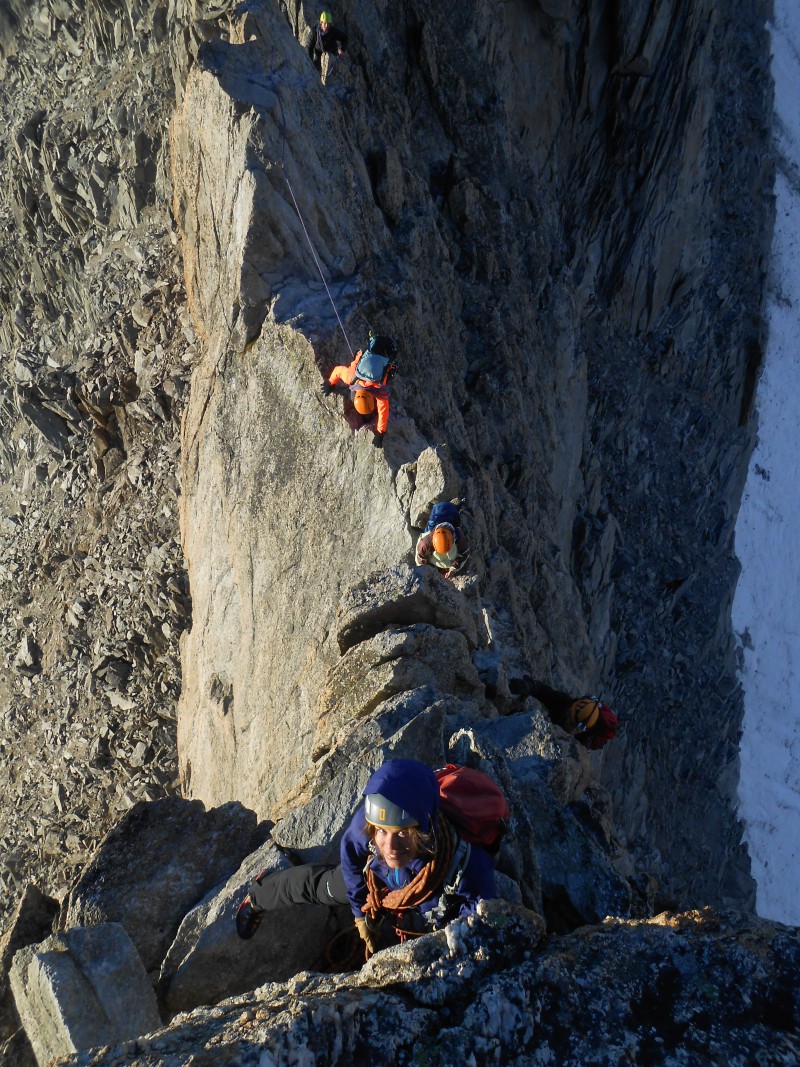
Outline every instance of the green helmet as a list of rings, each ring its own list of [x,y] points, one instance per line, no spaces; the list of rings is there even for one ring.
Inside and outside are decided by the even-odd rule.
[[[418,825],[418,820],[409,812],[379,793],[366,794],[365,801],[365,816],[368,823],[386,829],[394,829],[405,828]]]
[[[319,21],[323,22],[331,23],[332,19],[330,13],[327,11],[323,11],[320,15]]]

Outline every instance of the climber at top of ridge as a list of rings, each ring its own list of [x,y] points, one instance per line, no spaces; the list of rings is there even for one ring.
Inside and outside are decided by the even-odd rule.
[[[351,364],[335,366],[321,386],[324,395],[329,396],[340,382],[349,388],[355,410],[362,417],[363,425],[374,425],[373,444],[379,448],[383,447],[390,411],[388,384],[396,369],[397,345],[391,337],[375,336],[371,332],[367,349],[357,351]]]
[[[427,524],[416,545],[415,561],[418,566],[429,564],[441,570],[445,579],[451,579],[464,568],[470,554],[467,539],[462,527],[459,509],[451,502],[447,501],[434,504]]]
[[[313,48],[315,54],[320,56],[324,53],[342,55],[346,41],[346,36],[333,25],[330,12],[326,10],[321,12],[315,32],[315,36]]]
[[[488,851],[498,848],[502,825],[508,817],[508,808],[500,793],[504,813],[498,821],[493,814],[484,830],[493,823],[495,840],[480,836],[487,845],[466,842],[442,810],[439,775],[460,769],[449,767],[436,774],[424,764],[412,759],[392,759],[382,765],[368,780],[362,794],[364,801],[352,819],[340,845],[340,865],[306,864],[270,873],[262,872],[253,880],[237,911],[236,928],[240,938],[251,939],[267,911],[298,904],[350,905],[356,928],[364,944],[367,959],[380,948],[445,926],[451,919],[475,912],[479,900],[496,898],[493,855]]]
[[[510,679],[509,686],[510,692],[520,696],[533,696],[544,706],[554,723],[570,734],[585,747],[591,750],[598,750],[617,736],[618,716],[596,697],[588,695],[576,697],[554,689],[526,674],[522,679]]]

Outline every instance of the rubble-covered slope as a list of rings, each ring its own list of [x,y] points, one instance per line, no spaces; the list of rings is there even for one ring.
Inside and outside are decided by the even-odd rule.
[[[4,920],[30,878],[50,892],[62,893],[105,831],[137,800],[176,791],[175,711],[180,682],[178,639],[192,611],[178,531],[179,425],[197,342],[185,304],[179,244],[169,213],[166,128],[201,23],[169,4],[57,3],[0,6],[3,48],[0,83],[3,253],[0,269],[0,707],[0,911]]]

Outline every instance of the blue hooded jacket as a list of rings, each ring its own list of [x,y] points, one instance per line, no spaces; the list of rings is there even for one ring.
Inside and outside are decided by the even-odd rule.
[[[423,833],[427,833],[436,827],[439,804],[439,784],[432,770],[418,761],[399,759],[388,761],[371,776],[361,795],[378,793],[407,811],[416,819]],[[399,870],[389,868],[371,844],[366,832],[365,810],[363,804],[355,814],[342,840],[340,848],[341,866],[353,915],[362,919],[367,896],[367,888],[364,870],[368,857],[373,856],[371,868],[379,880],[392,890],[399,888],[411,881],[426,863],[426,857],[418,857]],[[458,895],[464,899],[459,915],[472,913],[480,899],[492,899],[496,897],[493,859],[481,846],[472,844],[469,859],[463,873]],[[434,897],[419,906],[424,914],[437,906],[440,898]]]

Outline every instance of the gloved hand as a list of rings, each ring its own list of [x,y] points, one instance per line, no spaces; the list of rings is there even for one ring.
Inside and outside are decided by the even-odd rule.
[[[374,447],[382,449],[384,444],[384,434],[377,432],[373,435],[373,442]]]
[[[369,929],[366,919],[360,919],[356,918],[355,923],[359,935],[365,944],[366,959],[369,959],[377,950],[378,946],[376,933]]]
[[[327,380],[323,380],[323,381],[320,387],[322,392],[324,396],[328,396],[334,392],[334,386],[330,384]]]

